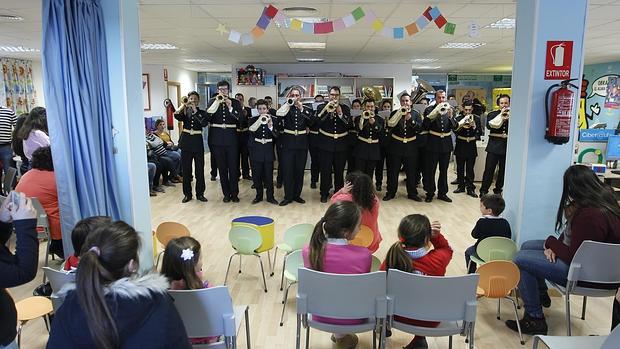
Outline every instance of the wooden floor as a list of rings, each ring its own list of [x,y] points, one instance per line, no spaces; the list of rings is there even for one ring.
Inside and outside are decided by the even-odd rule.
[[[321,204],[318,190],[309,189],[308,172],[302,197],[307,201],[304,205],[294,203],[284,207],[275,206],[264,202],[256,205],[251,205],[254,194],[249,180],[240,181],[240,204],[223,203],[219,182],[207,182],[207,204],[195,200],[181,205],[182,192],[180,183],[174,188],[166,188],[167,192],[151,199],[153,228],[163,221],[176,221],[187,225],[192,233],[202,244],[204,274],[212,285],[223,284],[228,259],[232,252],[227,236],[231,219],[245,215],[264,215],[275,219],[276,241],[281,241],[285,229],[291,225],[303,222],[315,224],[329,204]],[[280,253],[275,270],[275,276],[267,278],[268,293],[263,293],[259,267],[257,261],[245,257],[242,274],[236,273],[237,259],[233,264],[228,283],[234,303],[250,305],[251,336],[253,348],[293,348],[295,341],[295,285],[289,294],[284,327],[279,326],[282,294],[279,287],[282,258]],[[454,257],[448,268],[447,275],[461,275],[466,271],[463,252],[473,241],[470,236],[470,232],[480,214],[478,200],[462,194],[448,194],[455,202],[447,203],[435,200],[431,203],[418,203],[406,199],[405,186],[401,180],[397,199],[381,204],[379,224],[384,240],[375,255],[383,259],[389,247],[396,239],[396,229],[401,218],[407,214],[420,213],[426,214],[431,220],[441,220],[443,231],[454,250]],[[510,348],[521,348],[517,334],[506,328],[502,321],[515,318],[509,302],[502,302],[501,321],[496,319],[497,301],[480,299],[475,334],[475,347],[481,349]],[[612,299],[589,299],[586,322],[578,318],[581,308],[581,298],[575,297],[572,305],[573,335],[609,334]],[[47,340],[47,333],[42,320],[35,320],[25,325],[23,331],[23,348],[44,348]],[[552,307],[545,311],[551,335],[565,335],[563,298],[552,298]],[[310,348],[333,348],[328,334],[312,330],[310,338]],[[19,300],[31,295],[33,288],[41,282],[42,273],[32,282],[10,290],[15,299]],[[388,348],[399,348],[408,343],[412,336],[394,330],[393,336],[388,340]],[[429,339],[429,348],[448,348],[448,338]],[[359,348],[372,348],[370,334],[361,334]],[[454,348],[467,348],[463,337],[454,337]],[[242,329],[239,339],[239,348],[245,348],[245,334]],[[276,189],[276,199],[281,200],[283,196],[283,189]],[[531,347],[531,338],[525,335],[527,348]],[[449,181],[455,177],[451,169]],[[266,256],[262,258],[267,269]]]

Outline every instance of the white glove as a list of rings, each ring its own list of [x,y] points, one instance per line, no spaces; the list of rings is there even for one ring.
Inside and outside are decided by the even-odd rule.
[[[32,204],[32,200],[27,198],[23,193],[19,193],[20,194],[19,203],[17,210],[12,204],[9,210],[11,214],[13,221],[20,220],[33,219],[37,217],[37,213]]]
[[[11,217],[10,212],[8,207],[9,205],[10,200],[8,196],[7,197],[0,206],[0,221],[7,223],[11,221]]]

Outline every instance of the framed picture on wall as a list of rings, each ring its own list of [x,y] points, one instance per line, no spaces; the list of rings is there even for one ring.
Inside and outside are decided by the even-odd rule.
[[[151,110],[151,106],[150,87],[149,74],[142,74],[142,87],[143,105],[144,111],[149,111]]]

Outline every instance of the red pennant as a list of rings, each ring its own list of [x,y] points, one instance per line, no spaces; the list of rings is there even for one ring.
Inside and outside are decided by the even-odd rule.
[[[442,14],[435,19],[435,23],[440,30],[447,22],[447,21],[443,16]]]
[[[271,19],[275,17],[278,11],[278,9],[272,5],[269,5],[266,10],[265,13],[267,17]]]
[[[314,23],[314,33],[317,34],[326,34],[334,32],[333,27],[333,22],[329,21],[331,22]]]
[[[431,15],[430,14],[431,9],[432,11],[432,7],[429,6],[424,12],[423,15],[430,21],[432,21],[433,20]]]

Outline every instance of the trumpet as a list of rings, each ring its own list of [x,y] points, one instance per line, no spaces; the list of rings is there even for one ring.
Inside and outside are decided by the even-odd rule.
[[[408,107],[404,106],[402,106],[399,111],[400,111],[400,113],[404,115],[405,114],[409,113],[410,111],[410,109]]]
[[[296,100],[292,98],[288,98],[286,103],[290,106],[292,106],[295,102]]]
[[[445,115],[451,107],[449,104],[444,102],[445,103],[439,103],[428,116],[429,120],[433,120],[435,119],[441,115]]]
[[[222,94],[218,94],[216,97],[216,101],[221,103],[222,102],[223,102],[228,99],[228,97]]]
[[[458,123],[458,128],[468,128],[466,129],[473,127],[475,124],[474,119],[472,114],[467,114],[469,115],[465,115]]]
[[[183,96],[181,99],[181,105],[175,111],[175,113],[179,113],[183,111],[184,111],[188,104],[189,100],[187,96]]]
[[[261,124],[263,124],[263,125],[268,123],[270,119],[271,118],[267,115],[261,115],[260,120]]]
[[[374,117],[375,116],[374,112],[366,110],[362,113],[362,117],[365,119],[369,119]]]
[[[504,117],[509,117],[510,112],[510,108],[506,108],[501,112],[501,116]]]
[[[317,116],[321,117],[325,112],[332,113],[336,111],[338,104],[337,102],[331,101],[323,108],[323,109],[319,115]]]

